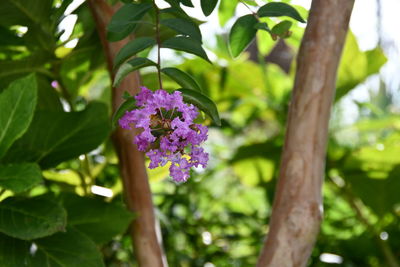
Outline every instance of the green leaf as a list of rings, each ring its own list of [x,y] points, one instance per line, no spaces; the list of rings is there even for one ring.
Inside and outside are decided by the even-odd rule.
[[[263,22],[258,22],[260,23],[257,23],[254,27],[259,30],[263,30],[270,33],[271,31],[271,29],[269,28],[267,23]]]
[[[38,249],[32,257],[32,267],[75,267],[79,266],[92,267],[100,267],[104,266],[101,254],[92,240],[84,234],[70,227],[69,227],[65,233],[60,233],[41,239],[35,240],[35,244],[37,245]]]
[[[277,2],[270,2],[272,3],[268,3],[261,7],[260,8],[257,13],[260,17],[272,17],[287,16],[292,18],[303,23],[305,23],[305,21],[300,15],[296,9],[289,5],[285,3]]]
[[[42,168],[48,168],[56,165],[64,161],[77,157],[83,153],[87,153],[96,148],[103,142],[108,135],[110,131],[108,114],[106,105],[101,103],[90,103],[84,111],[78,112],[69,112],[47,111],[38,110],[35,114],[34,118],[28,130],[22,138],[16,141],[3,160],[7,163],[14,162],[37,162]]]
[[[218,2],[218,0],[201,0],[201,7],[203,12],[205,16],[209,16],[212,13],[216,6]]]
[[[110,22],[107,27],[107,39],[112,42],[122,40],[130,34],[134,32],[141,18],[145,15],[148,10],[152,8],[152,5],[148,3],[141,3],[137,4],[132,3],[130,4],[126,4],[119,9],[113,16]]]
[[[255,27],[259,21],[252,15],[246,15],[237,19],[232,28],[229,35],[229,40],[230,50],[233,57],[237,57],[242,51],[244,51],[254,38],[256,34],[257,30]]]
[[[186,19],[180,18],[170,18],[166,19],[163,19],[159,22],[163,25],[172,29],[177,32],[191,37],[196,40],[200,42],[202,42],[202,37],[201,32],[198,26],[194,23]]]
[[[0,266],[5,267],[15,267],[30,266],[30,255],[29,251],[31,244],[28,242],[10,237],[6,235],[0,233]]]
[[[206,96],[196,91],[189,89],[179,89],[179,90],[182,94],[183,98],[185,102],[190,103],[194,105],[211,117],[211,118],[217,126],[221,126],[221,123],[217,108],[214,102]]]
[[[114,60],[114,69],[115,69],[121,65],[124,61],[141,51],[156,44],[156,42],[153,38],[147,37],[140,37],[131,41],[127,44],[119,51]]]
[[[176,68],[164,68],[160,71],[168,76],[184,88],[191,89],[197,91],[201,93],[202,91],[200,87],[193,77],[186,73]]]
[[[162,48],[168,48],[177,50],[182,51],[196,55],[202,58],[211,63],[206,53],[199,42],[189,37],[185,37],[179,36],[178,37],[174,37],[167,40],[162,43]]]
[[[41,197],[27,198],[8,198],[0,203],[0,232],[19,239],[28,240],[39,238],[51,235],[59,231],[63,231],[66,225],[66,211],[53,199],[47,196],[39,196]]]
[[[130,111],[136,108],[136,102],[135,98],[131,96],[131,97],[125,100],[118,108],[115,112],[112,118],[112,125],[113,127],[117,126],[119,119],[128,111]]]
[[[275,34],[282,38],[286,37],[288,34],[288,32],[292,25],[292,22],[290,21],[284,20],[277,24],[271,29],[271,33],[274,34]]]
[[[141,68],[151,66],[156,66],[158,65],[154,62],[146,58],[138,57],[137,57],[121,65],[116,74],[114,79],[113,86],[114,87],[118,87],[119,85],[126,76],[130,73]]]
[[[11,190],[15,193],[19,193],[29,189],[42,181],[41,171],[38,165],[34,163],[23,163],[19,164],[0,165],[0,187],[6,189]]]
[[[122,204],[113,203],[109,203],[97,198],[80,197],[76,195],[64,195],[63,202],[68,214],[68,224],[88,236],[94,241],[99,244],[102,244],[111,240],[113,237],[126,231],[126,230],[133,218],[133,213],[129,212]]]
[[[0,158],[3,156],[15,140],[22,136],[27,129],[32,119],[36,105],[37,97],[37,87],[34,75],[30,75],[17,80],[10,84],[11,85],[0,94],[0,105],[1,109],[0,116]]]
[[[191,0],[180,0],[180,3],[185,6],[190,7],[194,7]]]

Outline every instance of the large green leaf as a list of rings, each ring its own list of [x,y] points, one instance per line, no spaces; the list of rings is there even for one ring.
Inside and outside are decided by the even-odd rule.
[[[203,92],[202,91],[200,87],[193,77],[186,73],[176,68],[175,68],[169,67],[171,68],[165,68],[161,69],[161,72],[167,75],[181,86],[184,88],[191,89],[199,92]]]
[[[259,21],[252,15],[246,15],[237,19],[237,20],[232,27],[229,36],[229,40],[230,50],[233,57],[237,57],[251,42],[254,38],[256,34],[257,30],[255,26]]]
[[[145,14],[152,6],[151,4],[147,3],[133,3],[129,4],[126,4],[119,9],[113,16],[110,22],[107,27],[107,37],[109,41],[118,41],[123,39],[129,35],[129,34],[133,33],[141,19]]]
[[[194,105],[211,117],[211,118],[216,125],[220,126],[222,124],[221,123],[218,111],[216,106],[214,102],[206,96],[202,94],[199,92],[189,89],[179,89],[179,90],[182,94],[183,98],[185,102],[190,103]]]
[[[15,140],[22,136],[27,129],[32,119],[36,105],[37,97],[37,87],[34,75],[30,75],[15,81],[6,89],[0,94],[0,105],[1,109],[0,116],[0,158],[3,156]]]
[[[49,237],[35,240],[38,249],[32,257],[32,267],[75,267],[79,266],[92,267],[100,267],[104,266],[101,254],[93,241],[84,234],[70,227],[63,233],[58,233]]]
[[[140,37],[131,41],[127,44],[119,51],[114,60],[114,69],[120,66],[124,61],[133,56],[139,52],[156,44],[156,42],[154,38],[146,37]]]
[[[8,152],[4,159],[5,162],[37,162],[44,168],[55,166],[63,161],[71,159],[85,153],[89,152],[99,146],[105,139],[108,135],[110,130],[107,109],[104,103],[90,103],[84,111],[78,112],[63,112],[38,110],[35,115],[30,127],[23,137],[16,142]]]
[[[41,171],[38,165],[34,163],[19,163],[21,164],[16,164],[0,165],[0,187],[10,190],[16,193],[19,193],[29,189],[42,181]]]
[[[204,59],[209,62],[210,62],[206,53],[202,47],[200,42],[196,41],[196,40],[189,37],[177,36],[179,37],[174,37],[167,40],[162,43],[162,48],[168,48],[177,50],[182,51],[196,55]]]
[[[218,2],[218,0],[201,0],[201,7],[203,12],[205,16],[209,16],[212,13],[216,6]]]
[[[51,235],[64,229],[66,225],[66,212],[61,205],[51,198],[47,196],[39,196],[41,197],[29,198],[9,198],[0,203],[0,232],[4,233],[10,236],[21,239],[28,240],[39,238]]]
[[[115,76],[113,84],[113,87],[118,87],[119,85],[126,76],[130,73],[141,68],[147,67],[150,66],[156,66],[158,65],[154,62],[146,58],[137,57],[121,65],[121,66],[118,70]]]
[[[5,267],[18,267],[29,266],[30,262],[30,255],[29,251],[31,244],[28,242],[10,237],[6,235],[0,233],[0,266]]]
[[[0,3],[0,25],[10,26],[13,25],[20,25],[29,26],[33,23],[40,24],[44,24],[43,26],[49,26],[47,24],[51,14],[51,10],[53,1],[51,0],[31,0],[27,1],[23,0],[2,0]]]
[[[193,22],[187,19],[179,18],[170,18],[166,19],[163,19],[159,22],[163,25],[168,27],[181,34],[189,36],[196,40],[200,42],[202,42],[202,37],[201,32],[198,26]]]
[[[272,3],[268,3],[261,7],[260,8],[257,13],[259,17],[272,17],[287,16],[299,21],[305,23],[304,19],[302,18],[296,9],[289,5],[285,3],[277,2],[270,2]]]
[[[106,202],[101,199],[97,198],[80,197],[75,195],[64,195],[63,202],[68,214],[68,224],[88,236],[97,243],[101,244],[110,241],[115,236],[124,232],[134,217],[122,204],[112,203]]]

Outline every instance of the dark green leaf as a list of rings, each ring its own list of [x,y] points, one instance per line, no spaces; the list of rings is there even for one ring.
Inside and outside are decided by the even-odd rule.
[[[218,2],[218,0],[201,0],[201,7],[203,12],[205,16],[209,16],[212,13],[216,6]]]
[[[285,20],[277,24],[271,29],[271,33],[277,35],[282,38],[286,37],[291,26],[292,26],[292,22],[290,21]]]
[[[53,199],[47,196],[39,196],[41,197],[29,198],[9,198],[0,203],[0,232],[19,239],[29,240],[44,237],[55,233],[64,230],[66,223],[66,211]]]
[[[206,96],[196,91],[189,89],[179,89],[179,90],[182,94],[183,98],[185,102],[193,104],[208,115],[209,115],[216,125],[220,126],[221,124],[217,108],[214,102]]]
[[[162,68],[161,72],[167,75],[181,86],[184,88],[191,89],[199,92],[203,92],[202,91],[200,87],[193,77],[186,73],[176,68]]]
[[[105,105],[100,103],[90,103],[84,111],[78,112],[68,112],[44,111],[38,110],[35,114],[34,118],[27,132],[22,138],[15,142],[4,158],[4,162],[37,162],[44,168],[52,167],[66,160],[71,159],[85,153],[89,152],[99,146],[108,135],[110,129],[107,109]]]
[[[131,4],[126,4],[119,9],[113,16],[107,28],[107,39],[112,42],[121,40],[128,36],[129,34],[133,33],[137,25],[141,19],[149,9],[151,9],[152,5],[148,3],[133,3]]]
[[[41,171],[38,165],[34,163],[19,163],[21,164],[16,164],[0,165],[0,187],[6,189],[11,190],[16,193],[19,193],[29,189],[42,181]]]
[[[244,51],[254,38],[256,34],[257,30],[255,27],[258,21],[253,15],[246,15],[237,19],[232,28],[229,35],[229,40],[230,50],[233,57],[237,57],[242,51]]]
[[[204,59],[209,62],[210,62],[206,53],[199,42],[191,38],[187,37],[173,37],[163,42],[162,45],[163,48],[168,48],[177,50],[182,51],[196,55]]]
[[[29,266],[30,256],[29,250],[31,245],[29,242],[13,238],[6,235],[0,233],[0,266],[5,267],[18,267]]]
[[[104,266],[101,254],[92,240],[84,234],[72,228],[67,228],[67,232],[63,233],[59,233],[42,239],[34,240],[38,248],[37,252],[32,257],[32,267],[75,267],[79,266],[92,267],[100,267]]]
[[[272,17],[287,16],[299,21],[303,23],[305,23],[304,19],[302,18],[296,9],[289,5],[285,3],[277,2],[270,2],[272,3],[268,3],[261,7],[260,8],[257,13],[260,17]]]
[[[153,38],[147,37],[140,37],[131,41],[127,44],[119,51],[114,60],[114,69],[118,67],[126,60],[141,51],[156,44],[156,42]]]
[[[136,102],[135,98],[131,96],[131,97],[125,100],[118,108],[115,112],[112,118],[112,123],[113,127],[117,126],[117,124],[120,118],[128,111],[130,111],[136,108]]]
[[[90,237],[94,241],[99,244],[100,244],[110,241],[115,236],[124,232],[133,218],[133,213],[131,213],[121,204],[113,203],[109,203],[97,198],[80,197],[72,194],[70,195],[64,195],[63,202],[68,214],[68,224],[72,226],[76,229]]]
[[[119,85],[126,76],[130,73],[141,68],[151,66],[156,66],[158,65],[154,62],[146,58],[137,57],[121,65],[116,74],[114,79],[113,86],[114,87],[118,87]]]
[[[49,22],[50,17],[52,9],[53,0],[32,0],[28,1],[22,0],[2,0],[0,3],[0,25],[10,26],[13,25],[18,25],[29,26],[33,24],[45,24]]]
[[[263,30],[269,32],[271,32],[270,28],[269,28],[267,23],[263,22],[260,22],[256,24],[255,27],[255,28],[259,30]]]
[[[194,23],[186,19],[178,18],[171,18],[167,19],[162,19],[160,22],[161,24],[166,26],[172,29],[181,34],[189,36],[196,40],[200,42],[202,42],[202,36],[199,27]]]
[[[194,7],[191,0],[180,0],[180,3],[185,6],[190,7]]]
[[[0,116],[0,158],[3,156],[15,140],[22,136],[27,129],[32,119],[36,105],[37,97],[37,87],[34,75],[30,75],[15,81],[6,89],[0,94],[0,105],[1,109]]]

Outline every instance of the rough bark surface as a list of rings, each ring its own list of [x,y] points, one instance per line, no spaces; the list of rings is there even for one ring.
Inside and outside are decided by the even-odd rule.
[[[137,150],[137,146],[132,143],[134,136],[133,132],[118,128],[113,135],[113,140],[118,154],[121,176],[123,180],[125,197],[129,208],[137,215],[130,228],[136,259],[141,267],[152,267],[167,266],[164,254],[162,248],[161,236],[155,218],[151,192],[146,171],[144,157],[143,153]],[[102,0],[89,0],[89,5],[95,20],[99,35],[103,45],[109,71],[113,78],[114,74],[112,67],[114,58],[118,52],[129,40],[125,40],[111,43],[106,40],[106,26],[118,7],[112,7]],[[138,93],[140,82],[140,78],[137,72],[126,77],[118,88],[113,88],[112,95],[112,101],[113,111],[115,111],[123,101],[122,95],[126,91],[132,94]]]
[[[292,100],[289,111],[285,144],[281,162],[280,173],[269,226],[269,232],[259,259],[257,266],[262,267],[266,266],[279,267],[306,266],[319,231],[322,214],[322,199],[321,194],[325,164],[326,148],[330,111],[335,91],[335,84],[337,69],[346,35],[354,0],[313,0],[306,30],[301,45],[297,60],[297,69]]]

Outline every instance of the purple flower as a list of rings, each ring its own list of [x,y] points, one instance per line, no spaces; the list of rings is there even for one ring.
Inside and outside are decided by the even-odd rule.
[[[119,122],[120,126],[125,129],[137,128],[141,130],[139,134],[135,136],[134,141],[140,151],[147,151],[146,155],[150,158],[149,168],[152,169],[160,166],[164,166],[168,161],[171,162],[169,170],[172,177],[176,182],[184,182],[189,178],[190,168],[199,166],[206,167],[208,160],[208,154],[199,145],[207,139],[207,127],[193,122],[199,113],[196,107],[190,104],[184,104],[181,92],[175,91],[170,94],[163,90],[158,90],[153,92],[145,87],[141,87],[141,91],[135,97],[138,108],[134,110],[126,112]]]

